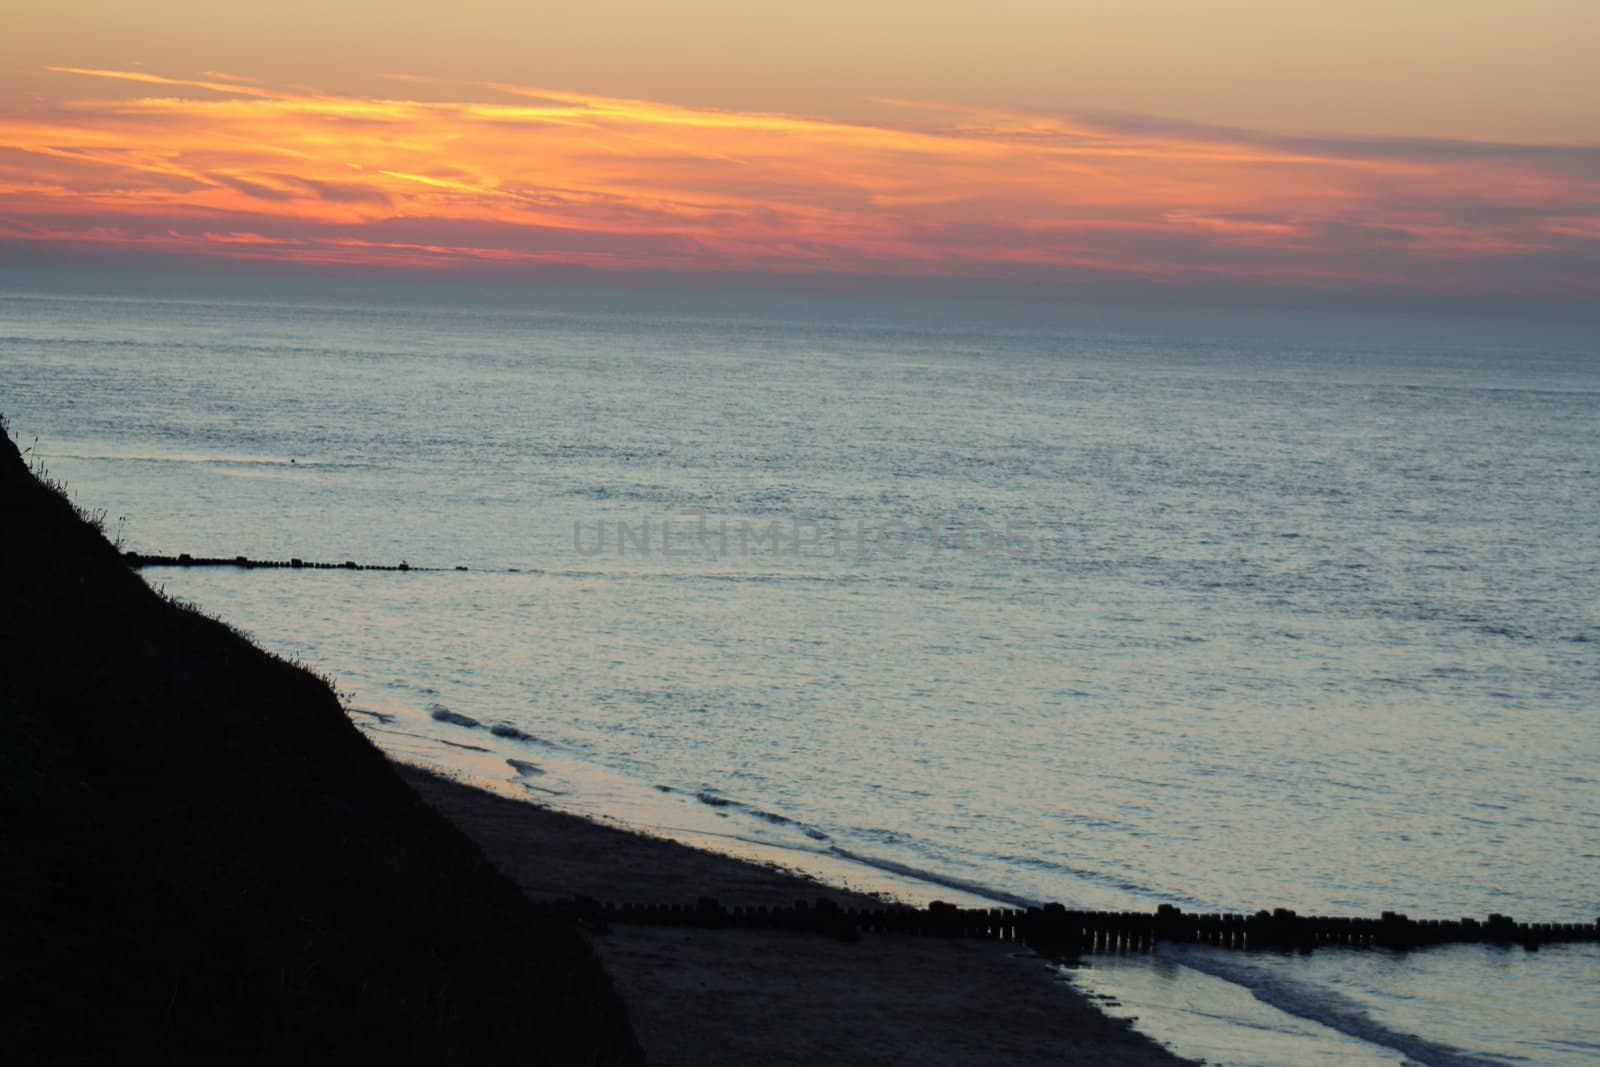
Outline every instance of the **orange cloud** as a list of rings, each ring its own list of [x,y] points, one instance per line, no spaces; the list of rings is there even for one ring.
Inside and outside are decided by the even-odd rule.
[[[1600,148],[1289,138],[1150,120],[885,101],[899,119],[876,123],[707,109],[511,85],[450,83],[456,101],[362,98],[274,88],[230,74],[195,79],[63,67],[52,70],[153,85],[169,96],[75,100],[45,109],[0,111],[0,234],[15,242],[96,244],[219,256],[362,265],[562,264],[640,270],[816,272],[1038,281],[1108,277],[1393,288],[1431,292],[1592,292],[1600,278]]]

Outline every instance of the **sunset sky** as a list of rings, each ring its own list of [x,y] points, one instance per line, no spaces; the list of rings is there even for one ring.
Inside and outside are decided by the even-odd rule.
[[[823,276],[1070,295],[1086,287],[1345,293],[1580,306],[1600,291],[1600,5],[1572,0],[1297,3],[1063,2],[646,5],[608,0],[571,8],[466,0],[454,4],[285,2],[246,11],[183,0],[57,5],[12,0],[0,42],[0,258],[7,262],[240,262],[354,272],[431,270],[494,275],[756,276],[801,285]]]

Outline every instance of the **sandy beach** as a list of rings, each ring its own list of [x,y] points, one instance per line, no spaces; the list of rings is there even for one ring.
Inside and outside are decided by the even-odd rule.
[[[1188,1063],[1099,1011],[1052,967],[1022,946],[869,934],[853,944],[805,933],[615,927],[588,937],[622,997],[648,1062],[655,1064],[1057,1064],[1154,1065]],[[471,839],[534,901],[585,894],[605,901],[692,901],[705,894],[729,905],[772,905],[825,897],[847,906],[879,903],[790,873],[590,821],[472,788],[416,767],[397,766],[404,779]]]

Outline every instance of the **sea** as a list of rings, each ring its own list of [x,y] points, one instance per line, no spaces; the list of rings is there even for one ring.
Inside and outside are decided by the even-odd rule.
[[[1600,334],[1596,321],[633,288],[13,271],[0,277],[0,408],[17,440],[127,549],[157,554],[399,565],[408,571],[149,567],[144,579],[332,678],[354,722],[386,751],[510,794],[907,899],[1334,914],[1588,922],[1600,915]],[[1600,1063],[1600,945],[1254,953],[1191,947],[1092,958],[1062,975],[1178,1052],[1219,1064],[1571,1065]]]

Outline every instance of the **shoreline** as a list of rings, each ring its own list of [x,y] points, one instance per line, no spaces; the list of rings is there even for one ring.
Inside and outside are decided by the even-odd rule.
[[[585,935],[620,994],[648,1062],[660,1065],[824,1062],[950,1064],[1000,1061],[1024,1065],[1080,1061],[1124,1067],[1192,1064],[1097,1008],[1089,997],[1052,972],[1045,959],[1018,945],[870,934],[851,944],[811,934],[775,931],[618,927]],[[882,898],[831,886],[798,874],[605,824],[450,779],[424,767],[395,762],[394,769],[428,804],[479,845],[489,860],[535,902],[582,894],[616,902],[683,901],[709,895],[728,905],[778,905],[826,897],[844,906],[878,906]]]
[[[583,892],[610,900],[716,897],[735,905],[825,896],[849,905],[878,901],[802,877],[513,800],[394,762],[348,718],[328,680],[262,649],[237,629],[155,592],[59,487],[40,482],[8,436],[0,446],[0,585],[22,620],[0,663],[12,705],[0,719],[0,790],[19,830],[6,855],[9,908],[20,920],[0,938],[0,983],[16,1013],[0,1030],[21,1061],[73,1058],[198,1059],[610,1063],[698,1064],[1060,1062],[1064,1059],[1133,1067],[1184,1062],[1108,1015],[1017,945],[875,935],[849,944],[805,932],[628,928],[599,935],[530,902]],[[72,1019],[93,1004],[94,1025]]]

